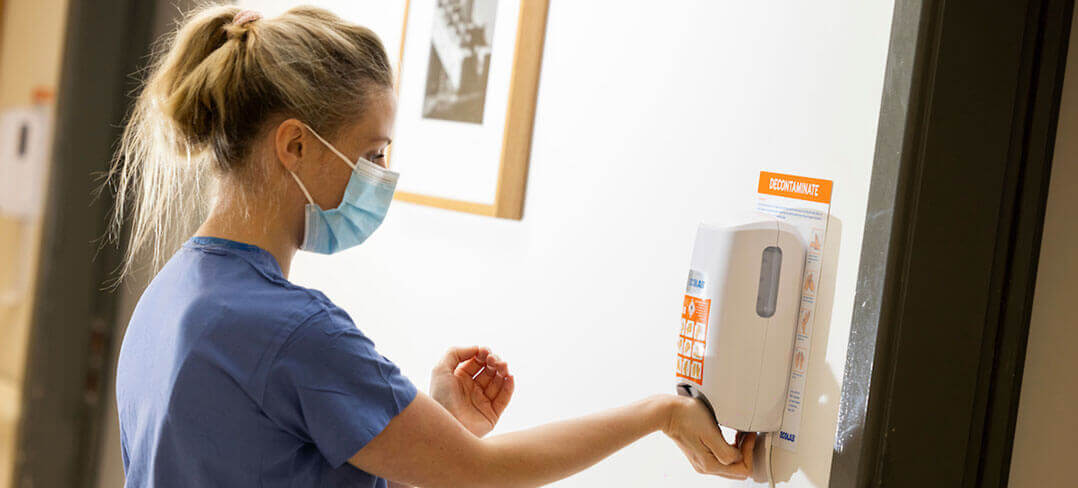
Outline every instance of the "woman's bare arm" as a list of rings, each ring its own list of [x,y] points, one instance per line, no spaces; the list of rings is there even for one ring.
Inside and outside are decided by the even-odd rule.
[[[741,452],[724,441],[705,407],[693,399],[659,395],[625,406],[574,419],[552,423],[517,432],[481,439],[470,433],[442,407],[425,394],[419,393],[414,401],[386,426],[383,431],[350,459],[352,464],[368,472],[401,483],[425,487],[529,487],[543,485],[569,476],[590,466],[647,434],[662,430],[675,439],[699,471],[741,478],[748,474]]]

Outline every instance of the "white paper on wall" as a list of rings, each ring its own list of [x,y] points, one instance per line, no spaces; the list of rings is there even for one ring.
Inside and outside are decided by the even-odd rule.
[[[43,198],[49,161],[52,127],[52,108],[46,104],[26,107],[12,108],[0,113],[0,213],[9,216],[25,220],[31,220],[41,215],[43,206]]]

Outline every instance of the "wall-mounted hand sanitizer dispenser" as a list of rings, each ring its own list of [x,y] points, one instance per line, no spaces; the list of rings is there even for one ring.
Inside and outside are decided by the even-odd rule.
[[[719,424],[742,431],[767,432],[780,430],[785,401],[797,318],[800,305],[802,277],[806,250],[801,237],[794,227],[776,219],[734,226],[700,225],[694,246],[683,305],[677,355],[676,376],[678,393],[703,399],[711,408]]]

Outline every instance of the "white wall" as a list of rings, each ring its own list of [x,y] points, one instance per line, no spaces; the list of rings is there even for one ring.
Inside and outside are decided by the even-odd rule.
[[[1078,455],[1078,422],[1074,406],[1078,400],[1078,355],[1073,351],[1078,342],[1074,306],[1078,293],[1078,223],[1074,212],[1078,207],[1078,141],[1072,136],[1078,125],[1078,34],[1072,31],[1065,75],[1038,269],[1011,464],[1010,485],[1017,488],[1041,486],[1066,486],[1074,484],[1074,474],[1068,467]]]
[[[293,281],[320,289],[352,314],[361,329],[419,385],[426,387],[429,369],[449,344],[488,344],[509,361],[518,381],[518,392],[496,433],[522,428],[630,402],[656,392],[672,392],[675,331],[696,223],[751,208],[758,171],[771,170],[834,180],[833,216],[821,287],[798,454],[776,450],[776,474],[794,486],[827,486],[837,411],[837,401],[851,314],[893,0],[640,2],[551,0],[523,221],[504,221],[395,202],[383,227],[365,245],[335,257],[301,254],[293,267]],[[671,442],[656,433],[558,486],[734,486],[738,484],[696,474]],[[377,31],[396,60],[403,10],[402,0],[315,1]],[[238,3],[272,14],[295,1],[245,0]]]

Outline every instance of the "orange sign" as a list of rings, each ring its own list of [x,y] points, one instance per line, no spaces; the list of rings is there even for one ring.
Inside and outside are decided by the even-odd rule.
[[[676,375],[702,385],[703,368],[710,308],[710,299],[701,299],[685,294],[681,319],[681,328],[678,340],[678,357],[676,365]]]
[[[832,181],[784,174],[761,172],[759,182],[758,193],[786,197],[821,203],[831,203]]]

